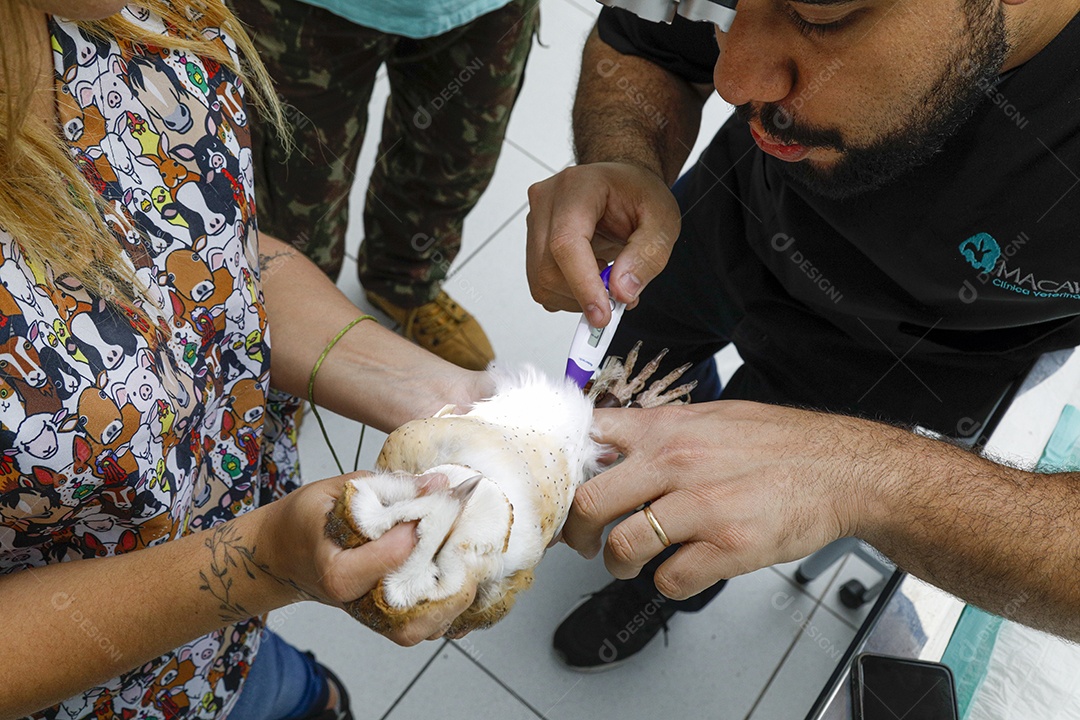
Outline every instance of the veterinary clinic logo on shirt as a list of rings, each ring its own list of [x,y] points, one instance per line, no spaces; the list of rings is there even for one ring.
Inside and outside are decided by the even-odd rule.
[[[1014,257],[1030,238],[1023,231],[1013,241],[1003,248],[996,239],[986,232],[980,232],[964,240],[959,246],[960,253],[971,266],[980,271],[977,279],[984,284],[990,283],[995,287],[1026,296],[1041,298],[1066,298],[1080,300],[1080,281],[1039,278],[1032,272],[1024,272],[1020,265],[1010,264]],[[978,295],[969,281],[965,280],[960,298],[966,302],[973,301]]]
[[[1000,245],[989,233],[978,233],[963,241],[958,248],[967,261],[975,268],[987,273],[993,270],[1001,253]]]

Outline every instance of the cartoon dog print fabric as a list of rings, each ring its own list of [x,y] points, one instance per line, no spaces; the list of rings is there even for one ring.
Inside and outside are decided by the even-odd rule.
[[[50,21],[60,126],[74,162],[108,206],[106,220],[150,296],[142,312],[105,303],[68,275],[55,275],[0,228],[0,572],[9,573],[53,563],[129,552],[218,524],[286,490],[261,475],[270,356],[258,269],[253,179],[241,80],[215,62],[157,47],[134,47],[93,37],[68,21]],[[37,716],[43,717],[212,718],[226,714],[258,646],[260,618],[227,627]],[[272,454],[275,473],[296,460],[293,429],[277,420],[270,423],[288,438]],[[159,34],[167,33],[160,21],[141,9],[126,9],[127,18]],[[227,35],[208,28],[205,36],[235,52]]]

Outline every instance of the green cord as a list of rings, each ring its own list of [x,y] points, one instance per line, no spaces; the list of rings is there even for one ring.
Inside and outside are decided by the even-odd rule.
[[[361,428],[354,460],[353,473],[357,472],[359,464],[361,451],[362,446],[366,429],[366,424],[361,424]]]
[[[311,408],[340,474],[344,474],[343,468],[333,447],[314,399],[314,385],[317,374],[326,357],[339,340],[350,330],[364,320],[376,320],[372,315],[364,314],[353,320],[343,328],[337,334],[325,347],[316,362],[310,374],[308,386],[308,398]],[[359,456],[359,445],[357,455],[357,465]],[[361,431],[361,443],[363,436],[363,431]]]

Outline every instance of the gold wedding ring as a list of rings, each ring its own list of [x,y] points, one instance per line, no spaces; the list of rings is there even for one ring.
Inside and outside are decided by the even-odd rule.
[[[662,527],[649,506],[647,504],[643,509],[644,514],[658,538],[665,548],[671,545],[671,543]]]

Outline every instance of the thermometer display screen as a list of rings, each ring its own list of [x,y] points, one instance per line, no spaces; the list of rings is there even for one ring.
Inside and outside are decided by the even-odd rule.
[[[591,328],[590,335],[588,341],[588,345],[592,347],[597,347],[604,333],[605,328]]]

